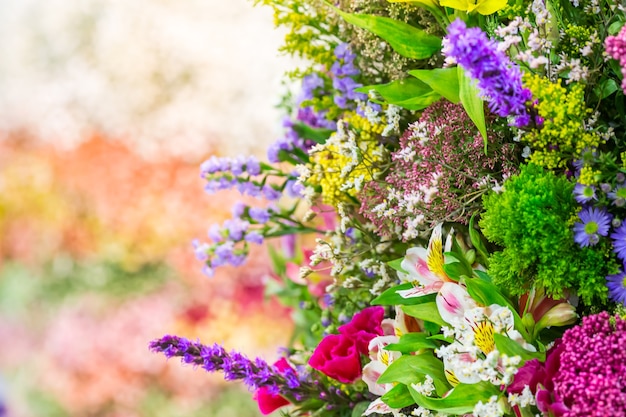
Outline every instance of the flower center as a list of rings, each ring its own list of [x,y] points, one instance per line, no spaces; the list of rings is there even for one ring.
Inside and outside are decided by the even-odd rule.
[[[487,320],[480,322],[474,329],[474,341],[475,345],[479,348],[486,354],[492,352],[495,348],[494,334],[494,330],[493,323]]]
[[[598,231],[599,227],[596,221],[589,221],[589,222],[585,224],[584,230],[586,234],[590,235],[594,234]]]
[[[594,194],[594,189],[588,186],[584,188],[583,192],[583,196],[587,198],[592,198]]]
[[[616,192],[616,196],[619,198],[626,198],[626,188],[624,187],[619,187]]]
[[[624,275],[622,282],[622,287],[626,289],[626,275]]]

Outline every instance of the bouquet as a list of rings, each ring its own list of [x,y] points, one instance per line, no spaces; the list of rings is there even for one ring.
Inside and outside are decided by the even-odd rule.
[[[612,0],[337,0],[332,3],[313,0],[257,0],[274,10],[275,24],[287,29],[283,52],[301,58],[304,66],[285,75],[283,135],[268,149],[267,162],[246,156],[208,159],[200,169],[209,193],[235,188],[245,195],[259,197],[259,205],[236,204],[228,221],[209,227],[210,241],[193,243],[208,276],[219,266],[244,264],[250,246],[267,242],[274,273],[265,288],[291,308],[296,326],[292,341],[275,363],[254,359],[218,346],[169,335],[149,343],[152,350],[211,372],[222,371],[227,380],[242,380],[250,389],[263,415],[280,408],[289,416],[626,416],[626,143],[625,139],[626,35],[624,6]]]

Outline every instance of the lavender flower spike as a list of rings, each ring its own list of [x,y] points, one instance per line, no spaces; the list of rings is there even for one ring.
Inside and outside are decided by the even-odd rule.
[[[448,57],[453,59],[466,70],[471,77],[478,80],[478,87],[489,103],[491,111],[502,117],[514,117],[514,126],[521,127],[530,124],[531,120],[526,105],[532,98],[530,90],[523,87],[521,70],[503,52],[498,50],[496,42],[488,38],[486,34],[479,28],[467,28],[463,21],[457,19],[448,26],[448,34],[443,43],[443,53]]]

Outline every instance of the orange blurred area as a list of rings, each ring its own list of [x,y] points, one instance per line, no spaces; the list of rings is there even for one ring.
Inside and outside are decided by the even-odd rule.
[[[194,257],[190,242],[195,238],[204,239],[208,226],[229,217],[231,204],[242,198],[235,192],[209,196],[203,190],[203,181],[199,176],[199,165],[207,154],[190,161],[166,156],[147,161],[119,142],[96,136],[71,151],[22,139],[0,142],[0,338],[6,342],[0,352],[0,394],[11,416],[232,416],[259,415],[249,393],[222,382],[221,377],[186,367],[147,351],[149,341],[169,333],[209,343],[219,342],[229,349],[236,347],[251,356],[261,355],[270,362],[277,358],[277,348],[288,342],[292,327],[287,309],[264,297],[262,281],[270,274],[265,247],[253,248],[245,267],[221,269],[210,279],[201,274],[201,265]]]

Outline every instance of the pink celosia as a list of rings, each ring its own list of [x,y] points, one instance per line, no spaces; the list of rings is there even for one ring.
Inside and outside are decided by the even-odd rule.
[[[608,36],[605,40],[605,48],[608,55],[619,62],[621,67],[621,71],[624,77],[622,81],[622,88],[626,93],[626,26],[624,26],[619,33],[615,36]]]
[[[608,313],[603,312],[596,315],[584,317],[582,324],[566,331],[558,347],[556,355],[550,355],[553,366],[545,365],[546,376],[541,388],[537,387],[537,404],[544,412],[549,410],[557,416],[568,417],[626,417],[626,350],[626,322],[618,317],[610,317]]]

